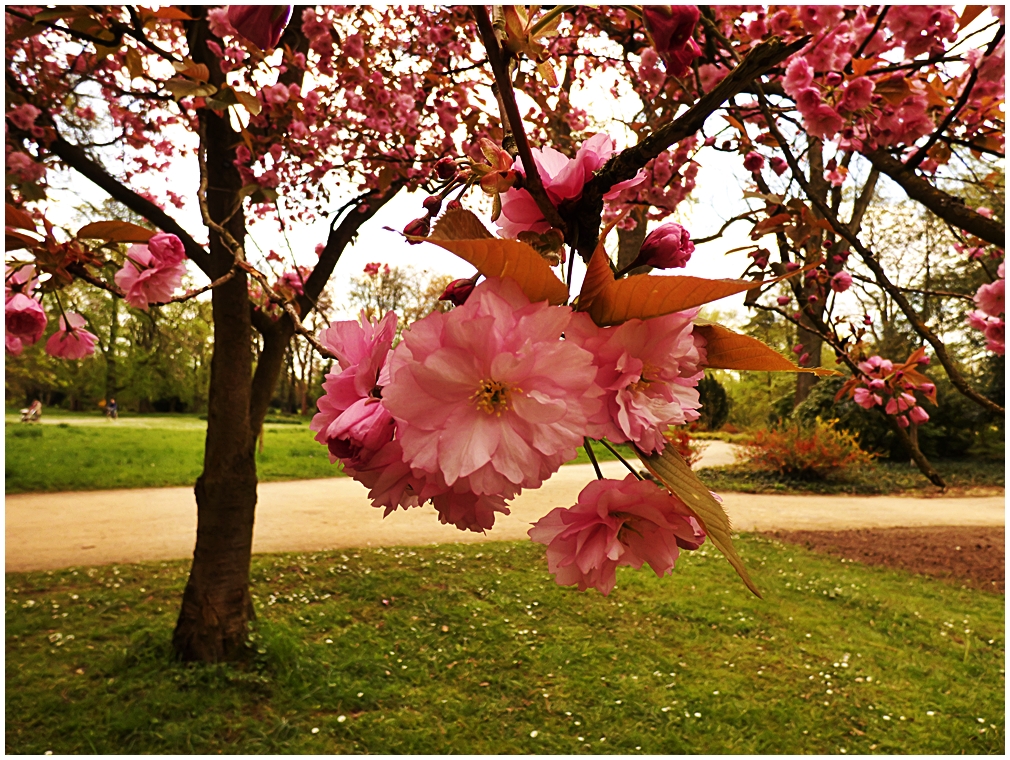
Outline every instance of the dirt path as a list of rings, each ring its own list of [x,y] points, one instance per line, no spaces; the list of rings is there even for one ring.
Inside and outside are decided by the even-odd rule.
[[[6,571],[17,571],[191,557],[195,538],[196,512],[192,487],[13,495],[6,496]],[[493,531],[486,535],[461,532],[439,523],[432,507],[399,511],[383,521],[381,511],[369,506],[364,488],[347,478],[260,484],[253,551],[258,552],[309,551],[363,546],[402,545],[524,539],[530,524],[555,507],[571,505],[593,474],[591,465],[566,465],[539,490],[524,493],[511,504],[512,515],[499,517]],[[898,497],[805,496],[760,495],[724,493],[725,506],[736,529],[745,531],[820,530],[948,525],[1004,526],[1004,497],[914,499]],[[732,455],[731,446],[711,446],[700,466],[706,466]],[[605,476],[621,478],[626,472],[619,462],[606,462],[602,464]]]

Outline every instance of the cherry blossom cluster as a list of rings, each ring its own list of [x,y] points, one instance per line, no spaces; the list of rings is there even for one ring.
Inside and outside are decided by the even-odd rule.
[[[412,324],[393,350],[397,316],[391,312],[381,319],[335,322],[319,335],[320,343],[338,358],[325,383],[311,427],[346,473],[368,487],[372,505],[390,512],[431,502],[442,521],[463,530],[484,531],[493,527],[496,513],[510,514],[506,503],[524,489],[537,488],[571,458],[587,437],[634,444],[645,453],[661,452],[666,445],[665,429],[698,419],[700,402],[697,387],[705,357],[704,340],[693,332],[693,311],[646,320],[633,319],[616,327],[597,327],[587,315],[568,307],[530,302],[512,279],[489,278],[474,287],[462,304],[444,313],[436,311]],[[678,499],[655,485],[602,481],[583,493],[572,514],[577,516],[594,504],[611,535],[605,555],[638,567],[646,560],[660,574],[670,569],[678,547],[693,548],[705,535]],[[613,586],[613,568],[582,556],[580,581],[570,568],[558,574],[559,583],[595,586],[605,593]],[[648,498],[635,514],[624,515],[627,500],[636,501],[645,492]],[[567,532],[551,550],[553,556],[572,536]],[[617,552],[615,542],[628,548]]]
[[[40,299],[35,292],[39,283],[33,266],[12,267],[8,265],[5,269],[5,350],[12,355],[19,356],[26,345],[32,345],[42,338],[48,323],[48,318]],[[58,322],[58,328],[46,342],[45,351],[53,357],[67,359],[80,359],[93,353],[97,337],[84,328],[86,321],[79,313],[62,312]]]
[[[922,407],[913,392],[918,390],[935,405],[936,401],[936,386],[923,376],[906,365],[896,367],[892,361],[874,355],[857,365],[863,376],[854,379],[860,383],[851,390],[854,402],[867,410],[882,406],[886,414],[895,416],[900,427],[908,427],[910,423],[923,424],[928,421],[929,415]],[[913,362],[923,365],[929,364],[929,358],[923,354]]]
[[[977,308],[968,313],[966,320],[971,327],[982,332],[986,339],[986,349],[1002,357],[1005,353],[1005,263],[1001,262],[997,270],[998,280],[982,285],[973,297]]]
[[[124,300],[133,307],[147,312],[151,303],[167,302],[179,286],[186,271],[186,254],[181,240],[173,234],[160,233],[152,237],[146,245],[133,245],[128,251],[124,265],[115,275],[115,282],[124,292]]]

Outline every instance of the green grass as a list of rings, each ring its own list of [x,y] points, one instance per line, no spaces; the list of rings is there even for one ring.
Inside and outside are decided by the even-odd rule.
[[[192,485],[201,472],[206,423],[194,417],[160,418],[136,418],[141,424],[131,424],[131,419],[121,420],[125,425],[99,419],[97,425],[81,424],[76,421],[53,425],[5,425],[5,493],[16,493]],[[267,423],[265,427],[264,450],[256,455],[260,481],[337,477],[342,475],[339,466],[330,464],[326,449],[316,442],[307,425]]]
[[[757,537],[742,537],[738,546],[767,599],[750,597],[721,557],[707,550],[682,558],[672,579],[622,568],[610,598],[557,587],[547,574],[541,546],[508,543],[257,556],[252,565],[258,617],[248,665],[184,666],[170,660],[170,637],[187,563],[170,562],[6,575],[6,751],[10,753],[540,753],[670,754],[675,753],[1004,753],[1004,597],[895,571],[856,565]]]
[[[8,417],[5,432],[6,452],[5,493],[19,493],[192,485],[201,472],[206,423],[195,415],[145,416],[126,417],[114,422],[93,414],[49,416],[44,425],[24,425]],[[305,420],[268,417],[265,426],[264,450],[257,454],[257,468],[260,481],[277,481],[335,477],[343,475],[339,465],[330,464],[326,449],[316,442]],[[615,457],[600,445],[594,448],[599,460],[611,460]],[[634,462],[635,456],[627,446],[618,446],[623,456]],[[589,463],[584,450],[580,449],[576,463]]]
[[[937,490],[913,464],[877,460],[871,467],[850,471],[822,481],[791,479],[776,473],[760,470],[746,463],[716,468],[704,468],[697,473],[708,487],[717,492],[852,494],[872,495]],[[1005,463],[975,459],[971,460],[936,460],[931,462],[950,488],[1005,487]]]

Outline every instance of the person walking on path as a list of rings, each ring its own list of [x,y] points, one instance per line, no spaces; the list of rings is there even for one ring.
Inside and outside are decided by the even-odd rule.
[[[108,418],[113,420],[118,419],[118,406],[115,398],[110,398],[106,408],[106,413]]]

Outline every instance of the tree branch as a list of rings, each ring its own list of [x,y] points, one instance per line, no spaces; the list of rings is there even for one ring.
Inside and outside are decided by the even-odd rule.
[[[345,248],[352,242],[361,226],[372,217],[405,186],[404,180],[397,180],[385,192],[373,191],[355,199],[352,209],[337,226],[341,211],[336,215],[325,246],[316,265],[304,284],[304,294],[298,297],[292,309],[297,312],[294,316],[304,315],[312,308],[329,279]],[[294,317],[286,311],[276,322],[254,324],[263,336],[264,343],[258,359],[252,382],[252,393],[250,405],[250,417],[253,428],[258,434],[270,402],[283,365],[284,354],[291,338],[296,331]]]
[[[179,223],[151,201],[145,198],[123,184],[109,173],[80,147],[59,137],[47,146],[49,151],[60,158],[66,164],[96,184],[110,196],[163,231],[178,236],[182,242],[188,257],[209,277],[209,254],[205,248],[195,241]]]
[[[939,190],[884,150],[878,149],[863,151],[863,155],[881,172],[887,175],[907,193],[909,197],[919,202],[939,217],[949,223],[1001,248],[1005,248],[1005,228],[995,220],[983,216],[966,206],[962,200]]]
[[[914,171],[926,157],[930,148],[946,130],[967,103],[978,77],[980,65],[973,67],[968,80],[963,88],[960,96],[954,107],[948,112],[940,124],[921,147],[904,164],[909,171]],[[1003,38],[1005,31],[1005,27],[1001,25],[986,51],[985,57],[989,57]]]
[[[704,95],[682,116],[662,126],[641,142],[612,157],[584,187],[581,200],[563,205],[561,211],[575,235],[571,242],[586,261],[590,257],[597,243],[604,196],[615,184],[633,178],[646,164],[672,145],[699,131],[708,117],[727,100],[753,83],[757,78],[806,45],[810,37],[804,37],[785,45],[777,36],[753,48],[731,72],[709,92]]]
[[[500,95],[505,117],[511,129],[525,173],[524,185],[549,223],[567,235],[567,226],[554,205],[548,197],[542,183],[521,118],[511,80],[508,73],[508,64],[503,55],[486,8],[482,5],[476,5],[472,8]]]
[[[969,385],[954,363],[943,343],[922,320],[900,290],[889,279],[873,253],[863,245],[856,235],[833,214],[827,205],[814,195],[796,159],[776,124],[766,97],[758,85],[758,98],[769,130],[778,142],[795,179],[805,194],[835,231],[839,235],[847,240],[873,274],[879,285],[884,289],[905,315],[914,331],[930,344],[952,383],[963,395],[989,411],[1004,414],[1005,409],[979,393]]]

